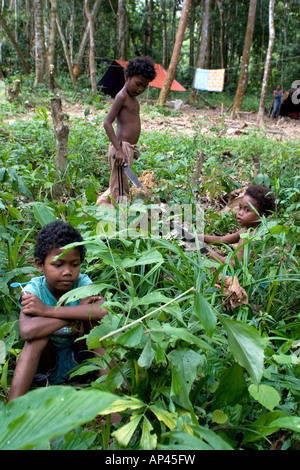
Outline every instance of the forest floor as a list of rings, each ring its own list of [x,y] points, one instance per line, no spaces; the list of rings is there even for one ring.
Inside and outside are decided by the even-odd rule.
[[[203,134],[208,134],[212,132],[216,135],[222,136],[235,137],[246,134],[250,131],[257,130],[256,119],[257,121],[257,113],[244,111],[239,113],[235,119],[231,118],[230,113],[222,112],[221,107],[212,108],[199,108],[187,104],[183,104],[179,112],[166,116],[162,120],[161,116],[157,119],[151,117],[149,120],[144,117],[142,125],[143,130],[173,130],[176,132],[181,130],[191,134],[195,133],[198,129]],[[283,141],[300,138],[300,120],[283,117],[274,120],[266,116],[265,119],[265,129],[260,131],[265,133],[268,137]]]
[[[170,112],[164,116],[160,113],[151,113],[151,117],[147,118],[147,112],[143,113],[143,104],[146,100],[141,102],[142,116],[142,131],[152,131],[159,130],[177,133],[183,131],[187,134],[193,135],[199,131],[203,134],[215,133],[213,135],[226,136],[236,138],[257,129],[256,121],[257,117],[257,113],[252,111],[245,111],[238,113],[237,117],[233,119],[229,112],[224,111],[219,107],[210,108],[206,107],[201,108],[196,106],[182,103],[179,110],[175,110],[172,104],[176,102],[172,101],[167,103],[167,107]],[[287,117],[283,117],[273,120],[265,115],[265,129],[260,129],[267,137],[283,141],[299,139],[300,135],[300,119],[291,119]],[[92,121],[97,116],[102,116],[104,111],[95,107],[89,105],[89,114],[85,117],[84,112],[87,106],[81,103],[70,104],[68,101],[63,102],[63,112],[71,117],[78,118],[82,117],[87,121]],[[15,116],[2,120],[7,123],[11,123],[17,120],[28,120],[36,116],[34,108],[29,106],[26,114]],[[51,119],[51,111],[50,106],[46,106],[48,111],[49,116]],[[156,103],[148,100],[147,104],[151,105]]]

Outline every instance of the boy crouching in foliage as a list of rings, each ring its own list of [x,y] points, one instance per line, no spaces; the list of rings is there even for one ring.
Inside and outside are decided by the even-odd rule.
[[[35,265],[42,275],[34,278],[25,286],[22,294],[19,326],[21,338],[25,340],[24,346],[16,365],[8,399],[10,401],[26,393],[34,379],[37,371],[43,373],[50,384],[62,384],[69,378],[69,371],[81,362],[83,358],[75,341],[84,322],[90,329],[92,321],[99,321],[109,312],[100,306],[105,302],[101,295],[93,296],[72,302],[67,306],[55,307],[61,296],[72,289],[93,283],[87,275],[80,273],[80,268],[85,256],[85,249],[83,245],[70,249],[63,257],[54,259],[63,253],[63,247],[73,242],[82,242],[82,238],[78,231],[69,224],[62,221],[54,221],[43,227],[38,236],[34,251]],[[102,355],[105,349],[99,348],[94,351]]]
[[[242,228],[236,232],[222,236],[204,235],[204,243],[211,244],[237,244],[238,246],[243,244],[244,240],[240,235],[250,229],[255,230],[260,225],[260,217],[264,216],[266,217],[272,214],[275,210],[275,196],[271,193],[269,189],[261,185],[254,185],[248,187],[239,205],[237,213],[237,222]],[[215,251],[209,248],[207,255],[211,258],[215,258],[224,263],[226,262],[226,258]],[[244,250],[242,246],[237,253],[237,258],[242,261]],[[229,263],[235,266],[235,261],[232,259]]]

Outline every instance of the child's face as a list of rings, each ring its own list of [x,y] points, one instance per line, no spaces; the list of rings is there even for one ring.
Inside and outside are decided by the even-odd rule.
[[[252,205],[257,211],[258,212],[257,204],[256,200],[251,197],[247,195],[245,195],[242,200],[239,206],[237,213],[237,220],[240,226],[248,228],[255,227],[260,223],[259,217],[256,212],[255,212],[251,206]]]
[[[151,80],[140,76],[135,76],[131,77],[125,76],[126,87],[130,95],[134,97],[138,96],[143,93],[148,86]]]
[[[56,260],[57,261],[52,260],[57,256],[61,254],[64,250],[57,248],[49,252],[45,259],[44,264],[41,264],[38,259],[35,262],[36,266],[45,276],[49,291],[58,299],[65,293],[71,289],[77,280],[80,273],[81,262],[79,250],[75,248],[68,251],[63,257]]]

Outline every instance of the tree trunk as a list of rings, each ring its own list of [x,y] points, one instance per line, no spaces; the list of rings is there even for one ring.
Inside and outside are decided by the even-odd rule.
[[[68,143],[69,129],[67,125],[64,121],[62,109],[62,103],[60,98],[55,98],[51,100],[51,106],[52,118],[54,126],[55,143],[56,157],[56,178],[59,179],[62,177],[65,172],[67,167],[68,149]],[[54,192],[56,196],[62,195],[62,186],[60,182],[55,186]]]
[[[148,43],[147,45],[150,52],[152,50],[153,36],[153,0],[149,0],[149,24]]]
[[[75,77],[74,77],[72,65],[70,57],[68,50],[67,43],[64,35],[59,21],[58,16],[56,16],[56,23],[59,35],[62,43],[69,72],[73,85],[77,84],[76,83]]]
[[[44,82],[44,77],[46,69],[46,58],[45,41],[44,32],[43,9],[42,0],[34,0],[33,3],[34,7],[35,29],[35,77],[34,86],[35,86]]]
[[[224,69],[226,68],[225,49],[225,34],[224,15],[224,8],[222,2],[222,0],[217,0],[217,5],[219,10],[220,16],[220,23],[221,27],[220,36],[220,42],[221,64],[221,68]]]
[[[0,23],[2,26],[8,37],[12,43],[21,61],[23,67],[26,74],[30,74],[30,68],[24,57],[22,52],[18,44],[8,26],[4,18],[0,12]]]
[[[73,74],[75,81],[77,81],[79,77],[80,71],[80,67],[82,60],[86,47],[89,36],[89,32],[90,26],[89,22],[88,22],[85,29],[80,45],[78,53],[75,62],[73,70]],[[91,13],[92,18],[95,20],[98,14],[101,4],[101,0],[96,0]]]
[[[189,20],[189,41],[190,45],[189,50],[189,65],[190,67],[194,67],[195,60],[194,53],[194,38],[195,18],[195,0],[191,0],[191,4]]]
[[[267,93],[268,81],[270,73],[271,65],[271,61],[273,49],[275,38],[274,15],[274,4],[275,0],[269,0],[269,40],[267,53],[263,80],[260,100],[260,104],[257,119],[257,123],[259,127],[264,127],[264,122],[265,108]]]
[[[51,0],[51,6],[49,26],[49,34],[48,57],[48,66],[49,82],[49,86],[51,91],[54,91],[55,87],[54,68],[54,63],[55,41],[56,24],[57,6],[57,0]]]
[[[118,0],[118,37],[119,53],[119,57],[117,57],[121,60],[126,60],[126,6],[126,0]]]
[[[94,20],[91,14],[89,7],[89,0],[85,0],[84,5],[87,18],[90,25],[89,29],[90,31],[90,40],[89,57],[89,61],[90,77],[91,83],[92,93],[96,94],[97,92],[96,68],[95,61],[95,35]]]
[[[204,68],[205,62],[205,57],[207,48],[208,40],[208,30],[209,20],[210,8],[211,0],[205,0],[204,3],[202,22],[201,29],[201,43],[196,63],[196,68]],[[190,98],[191,103],[195,102],[198,91],[192,87]]]
[[[165,0],[161,0],[161,6],[162,14],[161,12],[162,24],[162,49],[163,47],[162,56],[162,67],[167,68],[168,49],[167,34],[167,26],[166,7]]]
[[[50,17],[49,25],[48,54],[48,66],[49,68],[51,64],[54,64],[54,60],[55,40],[56,25],[57,5],[57,0],[51,0],[51,4]]]
[[[172,56],[167,73],[165,80],[158,99],[158,103],[161,105],[165,104],[173,81],[174,80],[180,56],[182,43],[184,38],[185,29],[187,24],[188,16],[190,5],[191,0],[184,0],[184,3],[182,7],[181,15]]]
[[[241,70],[238,85],[236,92],[235,99],[233,104],[232,113],[233,117],[236,112],[241,110],[245,91],[247,86],[248,76],[248,69],[250,53],[254,27],[255,21],[256,12],[257,0],[250,0],[248,18],[246,31],[244,45],[242,61]]]

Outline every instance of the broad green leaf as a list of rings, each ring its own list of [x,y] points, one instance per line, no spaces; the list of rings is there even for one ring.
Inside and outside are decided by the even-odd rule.
[[[160,292],[158,291],[154,291],[140,298],[135,296],[132,302],[132,306],[135,307],[142,305],[147,305],[155,303],[166,303],[173,299],[171,299],[165,296]]]
[[[63,303],[68,304],[68,303],[77,301],[86,297],[97,295],[104,289],[111,286],[107,285],[109,284],[100,284],[93,283],[73,289],[67,292],[61,297],[60,298],[57,304],[57,306],[59,306],[63,304]]]
[[[129,329],[115,338],[116,342],[124,346],[129,348],[132,347],[140,346],[142,339],[144,331],[143,326],[139,324],[133,327],[129,328],[127,328]]]
[[[264,436],[267,436],[279,430],[280,426],[276,424],[276,421],[282,418],[286,418],[287,417],[285,413],[281,411],[272,411],[262,415],[262,416],[254,422],[248,426],[248,428],[245,432],[243,438],[243,443],[252,442],[260,439]]]
[[[214,422],[218,424],[224,424],[226,423],[228,419],[228,415],[221,410],[217,409],[218,410],[214,410],[212,416],[212,423],[214,423]]]
[[[155,434],[150,434],[153,429],[153,427],[148,419],[144,415],[142,429],[142,434],[140,444],[140,449],[145,450],[152,450],[156,448],[157,442],[157,435]]]
[[[84,389],[78,391],[71,387],[52,386],[34,390],[12,401],[0,410],[0,448],[4,450],[14,450],[29,449],[67,432],[91,420],[98,414],[106,415],[115,412],[119,412],[129,408],[140,408],[145,405],[138,398],[125,397],[121,398],[114,394],[93,389]]]
[[[224,370],[220,378],[219,385],[214,395],[214,402],[217,406],[228,405],[233,406],[241,401],[244,396],[248,394],[246,381],[244,375],[243,371],[239,364],[235,362],[228,368]]]
[[[159,363],[159,362],[166,363],[166,357],[165,353],[163,349],[160,345],[161,344],[157,344],[156,355],[156,362]]]
[[[168,438],[169,436],[171,442],[175,442],[177,444],[172,444],[168,443],[168,446],[159,445],[157,449],[162,449],[166,450],[170,449],[179,450],[185,449],[190,450],[234,450],[226,441],[221,438],[218,434],[211,430],[202,426],[196,425],[191,425],[191,432],[186,432],[175,430],[168,433]]]
[[[72,431],[62,436],[55,439],[52,445],[52,450],[87,450],[97,437],[97,433],[80,428],[78,428],[74,431]]]
[[[300,357],[298,357],[294,354],[287,355],[283,354],[279,354],[281,355],[273,355],[272,358],[279,364],[295,364],[295,365],[300,363]]]
[[[99,344],[99,339],[105,336],[113,331],[117,330],[120,326],[122,315],[109,313],[104,316],[99,325],[93,328],[87,336],[87,344],[89,349],[93,349],[99,347],[100,343]],[[108,341],[115,338],[113,335]]]
[[[257,385],[251,384],[248,389],[251,396],[261,404],[269,410],[271,411],[275,408],[274,407],[278,405],[280,401],[280,396],[278,392],[272,387],[264,384]]]
[[[273,423],[273,426],[279,426],[280,429],[287,429],[295,432],[300,433],[300,417],[296,416],[287,416],[276,419]]]
[[[0,294],[1,292],[4,293],[5,295],[9,295],[9,288],[7,284],[4,280],[0,279]]]
[[[157,331],[163,331],[167,335],[171,336],[172,340],[182,340],[190,344],[194,344],[200,348],[204,350],[214,351],[213,350],[213,348],[204,341],[197,337],[191,333],[186,329],[182,328],[178,328],[167,325],[162,325],[162,329]],[[155,331],[154,328],[153,331]]]
[[[14,219],[18,220],[22,220],[23,217],[20,211],[14,207],[12,206],[8,206],[9,215]]]
[[[159,444],[158,447],[159,450],[167,450],[165,451],[176,450],[180,451],[185,450],[215,450],[200,438],[185,432],[181,431],[174,431],[167,436],[170,437],[171,442],[166,445]],[[190,458],[191,456],[186,455]]]
[[[155,405],[150,405],[149,408],[155,415],[158,419],[164,423],[168,428],[172,430],[176,425],[177,421],[177,415],[161,408]]]
[[[194,308],[193,312],[200,321],[204,328],[208,336],[212,336],[213,333],[216,327],[216,315],[214,311],[204,296],[201,292],[195,292]]]
[[[157,250],[153,249],[148,252],[144,253],[139,257],[132,258],[132,259],[128,258],[124,259],[121,264],[124,268],[141,265],[156,264],[162,264],[164,260],[162,256]]]
[[[151,342],[151,338],[149,337],[143,350],[138,360],[138,364],[139,366],[144,368],[147,369],[150,367],[153,360],[155,356],[155,353],[153,349],[152,348]]]
[[[228,335],[228,342],[229,348],[235,359],[239,364],[247,370],[254,384],[258,384],[260,382],[264,369],[264,350],[267,344],[267,339],[261,337],[255,328],[240,321],[226,318],[219,314],[218,316]]]
[[[178,395],[182,388],[183,387],[181,378],[179,373],[176,368],[173,367],[172,370],[172,375],[171,384],[170,395],[171,397],[174,396]]]
[[[33,210],[35,218],[39,222],[42,227],[47,224],[55,220],[56,220],[56,218],[53,210],[47,206],[41,203],[35,203],[33,206]]]
[[[183,385],[188,393],[189,393],[194,382],[197,376],[197,370],[199,366],[205,362],[204,357],[191,349],[176,349],[167,355],[172,365],[172,368],[176,369],[182,380]]]
[[[135,414],[137,415],[133,415],[129,423],[126,424],[117,430],[112,433],[112,436],[116,438],[119,444],[125,447],[128,445],[143,415],[141,414]]]

